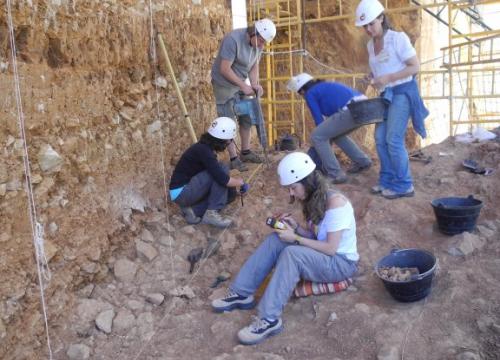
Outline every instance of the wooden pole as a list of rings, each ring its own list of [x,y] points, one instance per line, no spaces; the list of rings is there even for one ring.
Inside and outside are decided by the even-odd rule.
[[[183,97],[176,79],[175,74],[168,55],[163,39],[161,34],[158,34],[159,43],[164,56],[166,61],[168,71],[172,79],[183,114],[189,132],[192,139],[193,143],[197,143],[197,138],[192,125],[186,106],[184,102]]]

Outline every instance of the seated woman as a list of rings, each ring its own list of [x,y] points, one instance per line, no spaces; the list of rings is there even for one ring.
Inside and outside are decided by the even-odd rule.
[[[287,85],[287,90],[296,92],[304,97],[316,125],[315,129],[311,135],[312,148],[308,152],[321,170],[336,183],[343,183],[347,181],[347,176],[342,170],[331,147],[333,142],[352,160],[353,166],[346,172],[354,174],[369,168],[372,164],[371,160],[347,134],[360,126],[355,122],[346,106],[350,102],[367,98],[357,91],[337,82],[329,82],[318,80],[314,80],[312,76],[306,73],[301,73],[291,78]]]
[[[219,117],[214,120],[207,131],[201,137],[199,141],[191,146],[184,152],[176,166],[172,175],[169,187],[171,200],[179,205],[187,222],[191,224],[195,224],[200,222],[222,228],[230,227],[232,219],[223,216],[218,212],[225,207],[229,198],[237,196],[235,187],[241,186],[244,190],[248,189],[248,185],[244,183],[243,178],[229,177],[229,167],[217,161],[217,152],[223,152],[234,138],[236,131],[236,123],[229,117]]]
[[[241,343],[247,345],[259,343],[269,336],[279,333],[283,329],[281,314],[297,283],[302,279],[318,282],[339,282],[351,277],[357,272],[357,264],[359,257],[356,244],[356,226],[353,209],[348,199],[337,191],[330,187],[329,183],[319,171],[315,171],[316,165],[306,153],[294,152],[284,157],[277,168],[281,185],[286,187],[292,201],[297,198],[301,203],[303,213],[308,225],[304,228],[289,214],[280,215],[278,219],[284,223],[284,229],[270,233],[245,263],[239,272],[234,282],[230,285],[228,293],[224,298],[214,300],[211,305],[216,312],[230,311],[236,309],[249,309],[255,307],[254,294],[268,274],[274,269],[273,275],[258,306],[258,317],[255,322],[239,331],[238,336]]]

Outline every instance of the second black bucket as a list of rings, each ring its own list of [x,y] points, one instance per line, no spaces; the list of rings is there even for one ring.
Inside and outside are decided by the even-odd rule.
[[[434,255],[426,250],[416,249],[393,250],[390,254],[382,258],[377,264],[375,269],[376,273],[383,282],[385,287],[393,298],[402,302],[413,302],[425,298],[430,292],[436,264],[436,259]],[[418,268],[420,274],[413,276],[410,281],[400,282],[388,280],[381,276],[379,269],[389,267],[409,268],[414,267]]]
[[[355,122],[360,125],[364,125],[381,122],[384,120],[384,116],[387,106],[387,105],[384,99],[378,97],[370,99],[357,101],[349,103],[347,106],[351,114],[354,121]]]
[[[457,197],[449,197],[436,199],[431,202],[437,221],[439,230],[443,233],[449,235],[455,235],[467,231],[472,231],[475,227],[481,209],[483,205],[482,201],[478,200],[471,195],[465,198]]]

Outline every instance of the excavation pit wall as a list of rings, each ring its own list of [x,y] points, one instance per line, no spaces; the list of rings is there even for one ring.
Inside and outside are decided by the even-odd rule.
[[[170,174],[171,165],[191,142],[169,74],[164,72],[165,66],[159,45],[156,49],[159,66],[154,67],[154,54],[151,50],[151,23],[149,1],[42,1],[14,1],[12,8],[21,94],[37,215],[45,230],[45,245],[52,277],[45,291],[49,315],[49,326],[57,323],[58,314],[70,303],[72,293],[88,283],[102,279],[110,272],[109,259],[112,253],[132,240],[122,235],[134,213],[165,206],[162,158],[162,143],[166,175]],[[27,199],[24,189],[23,145],[19,131],[7,22],[7,10],[0,13],[0,85],[1,101],[0,143],[2,154],[0,165],[0,229],[2,286],[0,290],[0,358],[36,358],[35,351],[46,352],[44,332]],[[210,67],[221,37],[231,26],[230,12],[224,1],[153,2],[153,30],[162,33],[196,132],[200,134],[215,114],[210,83]]]

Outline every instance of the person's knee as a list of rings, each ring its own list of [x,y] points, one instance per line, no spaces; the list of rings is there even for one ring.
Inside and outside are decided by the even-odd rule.
[[[230,170],[229,165],[225,163],[221,162],[219,162],[219,164],[223,171],[227,174],[229,174]]]
[[[244,115],[246,116],[239,116],[238,119],[238,123],[240,127],[240,129],[248,130],[251,129],[252,125],[252,121],[250,117],[251,116]]]
[[[317,145],[321,145],[323,143],[327,143],[329,140],[329,138],[327,138],[321,135],[320,133],[313,131],[310,137],[311,144],[315,147],[317,147]]]
[[[403,148],[404,148],[404,144],[405,138],[396,134],[390,133],[386,135],[385,141],[389,150],[397,150]]]

